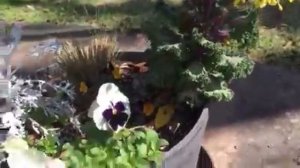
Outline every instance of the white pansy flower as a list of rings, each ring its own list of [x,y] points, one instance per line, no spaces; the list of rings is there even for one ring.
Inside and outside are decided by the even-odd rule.
[[[97,128],[101,130],[106,130],[110,129],[116,131],[125,126],[131,114],[130,109],[129,99],[123,94],[115,84],[111,83],[107,83],[100,86],[97,97],[90,107],[88,114],[89,117],[93,118]]]

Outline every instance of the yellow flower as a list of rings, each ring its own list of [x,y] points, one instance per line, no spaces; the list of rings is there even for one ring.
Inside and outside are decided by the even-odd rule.
[[[158,111],[154,120],[154,125],[156,129],[158,129],[164,126],[169,123],[175,111],[175,110],[174,106],[169,104],[170,105],[166,105],[159,107]]]
[[[281,12],[283,9],[282,5],[279,3],[278,2],[278,7]]]
[[[234,6],[239,6],[237,5],[243,4],[247,1],[245,0],[234,0]]]
[[[273,6],[277,5],[278,1],[276,0],[268,0],[268,4],[272,6]]]
[[[283,9],[282,5],[280,4],[280,0],[255,0],[254,2],[254,6],[257,8],[263,8],[267,6],[267,5],[276,6],[276,4],[281,12]],[[245,0],[234,0],[233,2],[235,6],[237,6],[246,2]],[[294,0],[288,0],[291,4]]]
[[[121,79],[122,77],[121,72],[121,68],[119,66],[113,65],[113,69],[112,74],[115,80],[116,79]]]
[[[154,111],[154,106],[151,102],[147,102],[143,104],[143,113],[147,116],[151,115]]]
[[[88,90],[88,88],[85,83],[86,82],[81,81],[83,82],[80,82],[80,86],[79,89],[80,93],[81,93],[85,94]]]
[[[267,4],[267,0],[255,0],[255,4],[254,4],[256,8],[264,8]]]

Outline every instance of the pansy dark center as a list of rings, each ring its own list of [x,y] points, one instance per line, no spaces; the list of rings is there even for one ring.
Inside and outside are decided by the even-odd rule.
[[[124,112],[125,110],[125,106],[122,102],[118,102],[114,104],[111,101],[111,107],[107,109],[103,112],[103,116],[105,119],[109,124],[113,130],[116,130],[118,126],[124,126],[128,118],[128,115]]]
[[[118,111],[116,110],[118,109],[114,108],[112,110],[112,114],[115,115],[116,115]]]

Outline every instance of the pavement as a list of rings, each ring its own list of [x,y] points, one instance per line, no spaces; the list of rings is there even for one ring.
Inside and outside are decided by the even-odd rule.
[[[100,29],[96,27],[84,25],[58,25],[49,23],[35,24],[29,24],[22,22],[16,22],[14,23],[22,28],[22,36],[21,41],[13,55],[12,55],[10,63],[14,66],[19,66],[22,64],[23,69],[34,69],[38,68],[43,67],[49,64],[53,61],[53,55],[45,55],[41,57],[28,57],[28,54],[31,48],[36,45],[40,42],[44,40],[52,38],[56,38],[61,41],[70,40],[75,40],[73,39],[84,41],[89,39],[96,34],[99,35],[109,35],[116,38],[120,53],[121,52],[126,52],[138,59],[139,53],[145,51],[150,45],[146,36],[138,30],[133,30],[126,32],[108,32]],[[0,20],[0,27],[6,23]],[[124,54],[124,58],[126,58],[128,54]]]
[[[95,34],[96,32],[105,33],[111,33],[113,32],[108,32],[104,30],[102,30],[94,26],[86,25],[59,25],[52,23],[51,23],[29,24],[24,22],[15,22],[13,23],[21,27],[22,27],[22,39],[31,41],[32,40],[37,40],[53,36],[58,37],[71,37],[75,35],[77,37],[82,37],[91,36]],[[3,21],[0,21],[0,25],[2,25],[7,24]]]
[[[203,146],[208,152],[216,168],[300,168],[300,84],[300,73],[296,70],[290,70],[269,65],[257,64],[253,72],[248,78],[234,81],[231,86],[235,93],[234,99],[230,102],[213,103],[209,105],[210,117],[207,131],[206,132]]]

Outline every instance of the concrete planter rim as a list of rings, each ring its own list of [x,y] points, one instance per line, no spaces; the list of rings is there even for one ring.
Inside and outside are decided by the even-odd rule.
[[[200,151],[202,144],[201,144],[208,120],[209,114],[208,108],[204,108],[201,115],[197,121],[194,126],[186,136],[177,144],[168,151],[164,153],[163,164],[163,168],[176,168],[174,167],[170,167],[167,165],[171,164],[172,160],[181,160],[181,162],[186,162],[186,163],[190,162],[183,158],[178,157],[176,156],[184,155],[182,154],[189,152],[193,152],[189,154],[186,154],[196,158],[197,158],[197,160],[193,159],[192,160],[192,164],[196,166],[197,165],[198,157],[200,153]],[[194,151],[189,151],[188,149],[189,147]],[[191,168],[197,168],[195,167],[188,167]],[[187,150],[184,149],[188,148],[187,149]],[[196,143],[199,142],[198,144]]]

